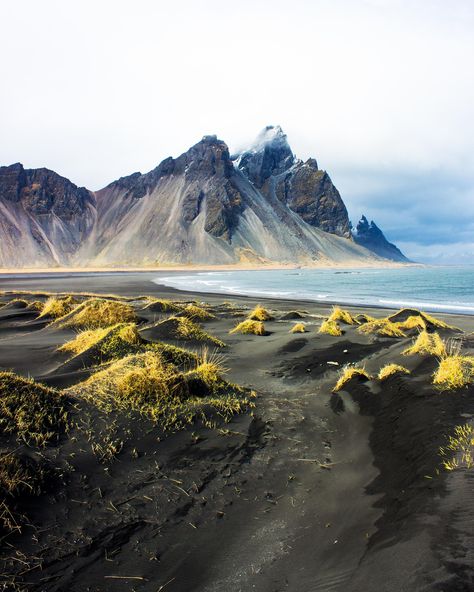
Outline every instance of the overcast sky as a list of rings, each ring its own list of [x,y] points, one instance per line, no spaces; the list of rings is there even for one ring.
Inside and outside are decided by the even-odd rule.
[[[124,174],[153,169],[164,157],[179,155],[206,134],[215,133],[234,150],[249,143],[266,124],[281,124],[295,153],[301,158],[316,157],[321,167],[328,170],[347,205],[354,223],[363,212],[375,221],[412,259],[474,262],[474,4],[473,0],[244,0],[238,2],[170,0],[57,0],[1,0],[2,28],[0,51],[2,58],[0,104],[0,164],[21,162],[27,167],[47,166],[78,184],[95,190]]]

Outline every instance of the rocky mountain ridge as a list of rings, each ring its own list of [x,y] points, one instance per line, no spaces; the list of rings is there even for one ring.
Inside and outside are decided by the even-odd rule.
[[[327,173],[318,169],[316,160],[301,161],[295,157],[281,128],[268,125],[249,149],[231,157],[227,145],[215,136],[206,136],[179,157],[166,159],[147,174],[135,173],[121,178],[95,193],[80,187],[48,169],[25,169],[19,164],[0,168],[0,267],[157,265],[161,263],[230,264],[242,262],[320,263],[377,261],[384,257],[351,237],[351,226],[345,205]]]
[[[365,215],[363,215],[357,225],[353,236],[356,243],[370,250],[380,256],[387,259],[403,262],[410,262],[401,251],[393,244],[388,241],[383,233],[373,220],[369,223]]]

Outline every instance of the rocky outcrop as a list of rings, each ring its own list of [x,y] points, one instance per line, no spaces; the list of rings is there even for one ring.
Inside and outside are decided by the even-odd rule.
[[[232,158],[226,144],[215,136],[207,136],[176,159],[169,157],[148,173],[134,173],[111,183],[103,189],[93,193],[46,169],[26,170],[19,164],[0,168],[0,267],[23,267],[59,265],[135,266],[168,263],[220,264],[224,263],[277,261],[290,263],[341,262],[345,263],[375,260],[379,257],[355,242],[350,235],[347,212],[339,194],[325,171],[319,169],[314,159],[303,162],[295,158],[281,129],[269,126],[265,129],[251,148]]]
[[[238,167],[259,190],[270,199],[275,197],[284,203],[310,225],[330,233],[350,239],[351,235],[348,213],[339,193],[326,171],[320,170],[315,159],[311,158],[304,162],[294,156],[287,141],[287,138],[279,126],[266,126],[251,148],[234,157]]]
[[[263,188],[268,179],[273,176],[283,173],[291,168],[295,162],[295,158],[287,141],[287,137],[284,133],[280,126],[267,126],[259,135],[253,145],[249,149],[233,157],[239,168],[250,181],[259,189]]]
[[[89,233],[94,223],[95,215],[95,199],[92,193],[86,189],[78,187],[67,179],[48,169],[26,169],[18,163],[7,167],[0,167],[0,265],[5,267],[30,265],[34,263],[41,265],[58,264],[67,264]]]
[[[367,218],[363,215],[357,225],[354,234],[354,239],[359,245],[363,246],[383,258],[400,262],[407,262],[409,261],[398,248],[387,240],[383,233],[374,221],[368,222]]]

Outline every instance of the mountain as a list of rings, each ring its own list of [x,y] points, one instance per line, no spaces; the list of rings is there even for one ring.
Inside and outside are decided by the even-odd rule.
[[[368,249],[383,258],[399,262],[409,262],[409,261],[398,248],[387,240],[383,233],[374,221],[368,222],[367,218],[363,215],[361,219],[356,226],[356,230],[353,236],[356,243]]]
[[[135,173],[121,178],[95,193],[81,187],[47,169],[26,169],[20,164],[0,168],[0,266],[11,267],[155,265],[162,263],[230,264],[242,262],[341,263],[378,261],[381,257],[353,239],[345,205],[327,173],[319,169],[314,158],[303,162],[295,157],[281,128],[268,126],[249,149],[231,157],[227,145],[215,136],[207,136],[179,157],[166,159],[147,174]]]
[[[295,157],[280,126],[267,126],[261,133],[252,147],[234,158],[238,167],[251,182],[269,199],[277,198],[310,225],[330,233],[347,238],[351,238],[351,227],[346,208],[339,193],[326,171],[319,170],[316,159],[311,158],[304,162]]]
[[[84,188],[79,188],[67,179],[48,169],[25,169],[19,163],[6,167],[0,167],[0,267],[25,267],[57,265],[69,265],[83,241],[89,236],[95,222],[95,198],[93,193]]]

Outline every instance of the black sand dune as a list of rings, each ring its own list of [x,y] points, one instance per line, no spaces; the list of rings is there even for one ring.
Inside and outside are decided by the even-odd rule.
[[[18,510],[25,515],[20,532],[7,534],[1,544],[3,589],[57,592],[111,591],[188,592],[192,591],[331,592],[467,591],[474,589],[474,508],[472,502],[473,472],[465,469],[448,472],[442,467],[439,449],[456,426],[474,419],[474,387],[440,393],[430,381],[438,362],[433,356],[401,354],[414,338],[385,338],[362,334],[349,325],[341,337],[317,334],[321,315],[327,315],[330,308],[308,303],[265,301],[276,320],[266,322],[267,337],[228,333],[257,302],[237,297],[224,306],[222,296],[195,295],[197,302],[206,299],[217,318],[203,324],[204,330],[225,342],[226,379],[256,391],[255,407],[235,416],[229,424],[217,419],[213,428],[199,420],[182,430],[167,434],[159,425],[139,414],[102,411],[89,400],[68,396],[67,405],[72,420],[69,432],[42,449],[15,442],[0,429],[1,449],[14,450],[49,467],[47,485],[41,495],[20,498]],[[95,371],[86,355],[74,360],[56,348],[76,335],[74,330],[48,326],[28,309],[0,309],[0,369],[32,377],[61,390],[83,381]],[[148,282],[148,273],[4,281],[2,289],[114,293],[129,298],[145,294],[187,302],[195,296],[174,292]],[[396,374],[384,380],[351,381],[337,394],[330,393],[345,364],[363,365],[372,376],[388,363],[403,364],[412,374]],[[172,336],[146,329],[139,332],[148,342],[159,341],[199,351],[198,344],[179,342]],[[296,319],[284,317],[293,310],[302,310],[308,333],[289,334]],[[474,329],[474,318],[441,316],[467,333]],[[144,328],[156,322],[156,312],[136,305]],[[465,351],[472,354],[474,344],[469,338],[464,341]],[[383,317],[388,311],[370,310],[372,316]],[[113,447],[115,460],[106,456]]]

